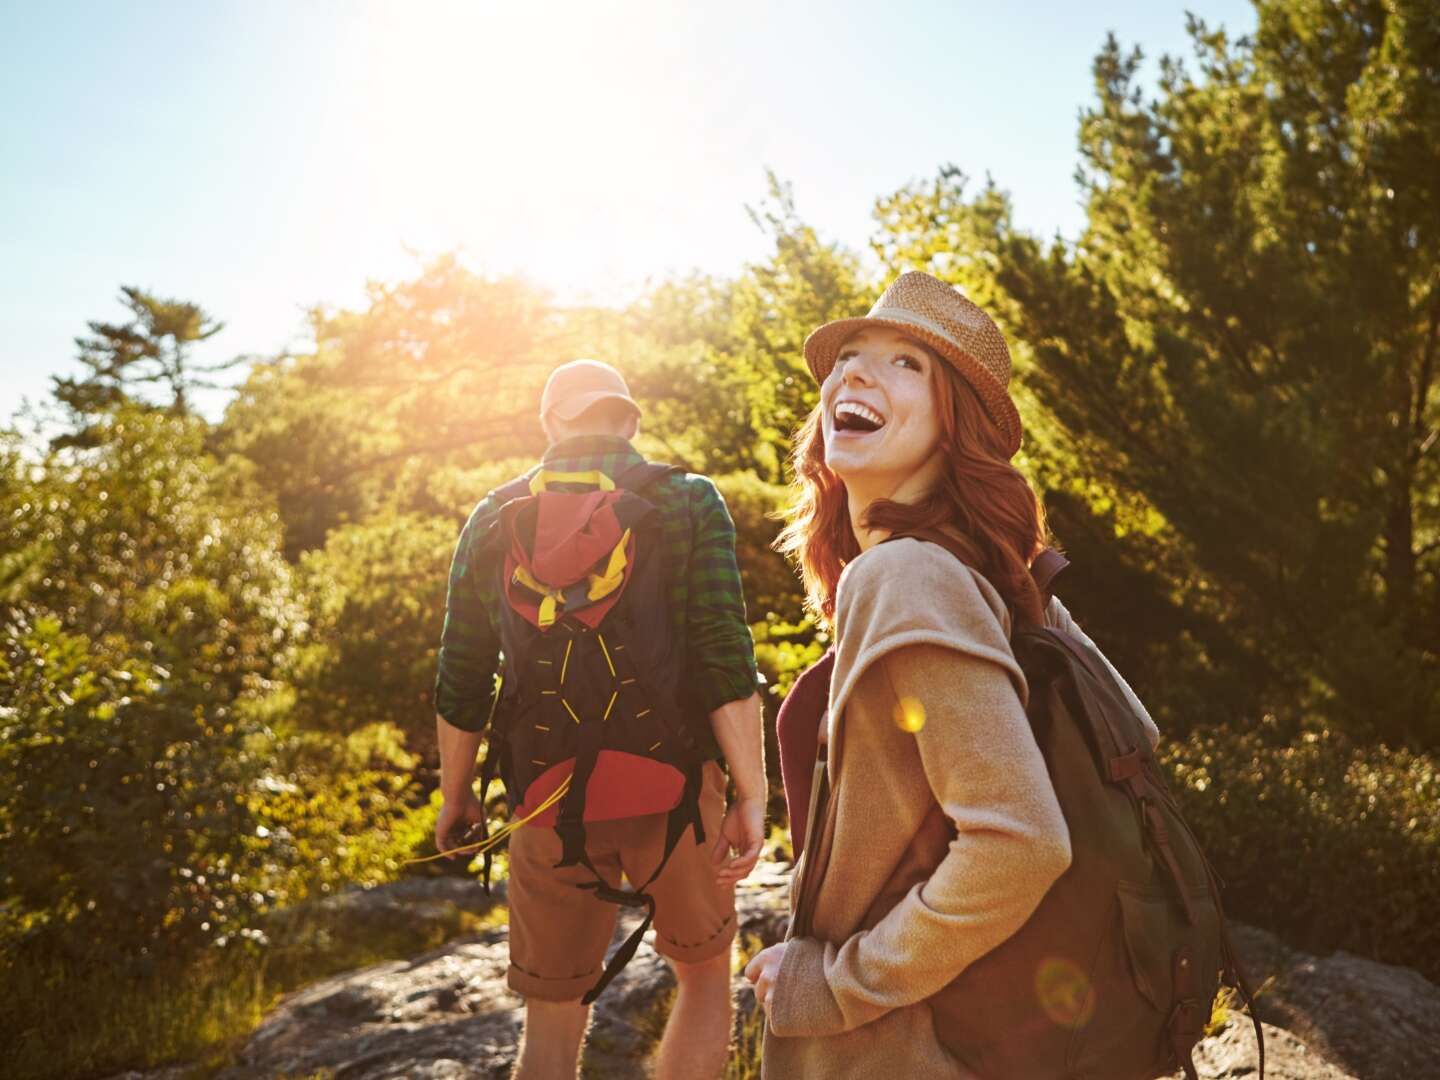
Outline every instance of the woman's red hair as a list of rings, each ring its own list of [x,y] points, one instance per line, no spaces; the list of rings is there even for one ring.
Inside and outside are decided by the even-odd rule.
[[[1018,620],[1037,625],[1043,623],[1042,598],[1029,572],[1029,564],[1049,539],[1043,506],[1023,474],[1009,462],[999,430],[963,378],[932,351],[932,383],[940,422],[943,463],[940,479],[925,499],[912,505],[880,499],[866,510],[864,525],[896,534],[943,528],[967,554],[966,562],[993,585]],[[775,547],[797,562],[807,594],[807,607],[824,623],[833,620],[837,585],[845,565],[861,552],[852,527],[844,482],[825,465],[820,405],[815,406],[800,429],[792,456],[794,497]]]

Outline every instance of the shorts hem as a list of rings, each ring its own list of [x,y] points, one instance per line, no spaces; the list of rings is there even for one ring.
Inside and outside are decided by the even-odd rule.
[[[669,940],[656,932],[654,944],[655,950],[663,956],[681,963],[691,964],[706,961],[729,950],[737,935],[738,929],[738,920],[732,915],[708,940],[697,944],[683,945]]]
[[[578,1002],[597,982],[601,973],[597,971],[580,976],[549,978],[527,972],[511,963],[507,972],[507,986],[523,998],[554,1002]]]

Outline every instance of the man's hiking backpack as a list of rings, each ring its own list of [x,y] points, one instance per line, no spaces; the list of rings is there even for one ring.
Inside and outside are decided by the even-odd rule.
[[[963,1063],[988,1080],[1148,1080],[1182,1069],[1189,1080],[1198,1078],[1191,1054],[1210,1020],[1212,1001],[1222,982],[1234,988],[1253,1011],[1253,1001],[1229,935],[1219,895],[1218,879],[1168,791],[1142,722],[1103,658],[1083,639],[1051,627],[1016,624],[1010,642],[1030,688],[1027,715],[1069,828],[1073,861],[1020,930],[968,968],[930,1001],[938,1037]],[[1048,607],[1054,578],[1069,562],[1048,548],[1035,561],[1031,572]],[[964,555],[943,532],[913,537],[940,544],[963,561]],[[1264,1077],[1263,1032],[1255,1019],[1260,1080]]]
[[[686,719],[678,647],[673,635],[658,511],[643,493],[679,469],[641,462],[613,479],[602,472],[560,473],[543,470],[502,487],[495,495],[502,505],[486,543],[497,572],[501,599],[499,624],[504,666],[489,724],[489,745],[481,773],[483,798],[497,772],[504,784],[513,819],[484,846],[486,886],[495,844],[523,825],[556,828],[564,850],[557,867],[581,865],[596,879],[581,886],[607,902],[647,909],[642,924],[616,953],[584,1000],[591,1003],[633,955],[654,916],[655,901],[647,891],[688,828],[698,844],[705,840],[698,807],[704,759]],[[595,869],[585,851],[586,823],[664,813],[668,815],[664,855],[649,880],[631,892],[610,887]]]

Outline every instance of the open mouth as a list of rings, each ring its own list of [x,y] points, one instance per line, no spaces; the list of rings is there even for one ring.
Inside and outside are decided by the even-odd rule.
[[[836,406],[834,412],[835,431],[839,432],[870,433],[878,430],[885,425],[885,420],[878,412],[858,402],[844,401]]]

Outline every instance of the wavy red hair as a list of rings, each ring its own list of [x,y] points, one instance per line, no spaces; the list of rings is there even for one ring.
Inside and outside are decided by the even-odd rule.
[[[966,562],[994,586],[1019,621],[1037,625],[1043,622],[1042,599],[1028,568],[1034,557],[1050,540],[1043,506],[1026,478],[1008,459],[999,430],[969,386],[953,367],[932,352],[932,385],[940,422],[943,465],[940,479],[925,499],[912,505],[880,499],[866,510],[865,526],[897,533],[943,528],[967,554]],[[825,624],[833,620],[837,585],[844,566],[861,552],[850,519],[845,484],[826,466],[820,406],[815,406],[798,433],[792,458],[794,478],[786,525],[774,545],[797,563],[807,595],[807,608]]]

